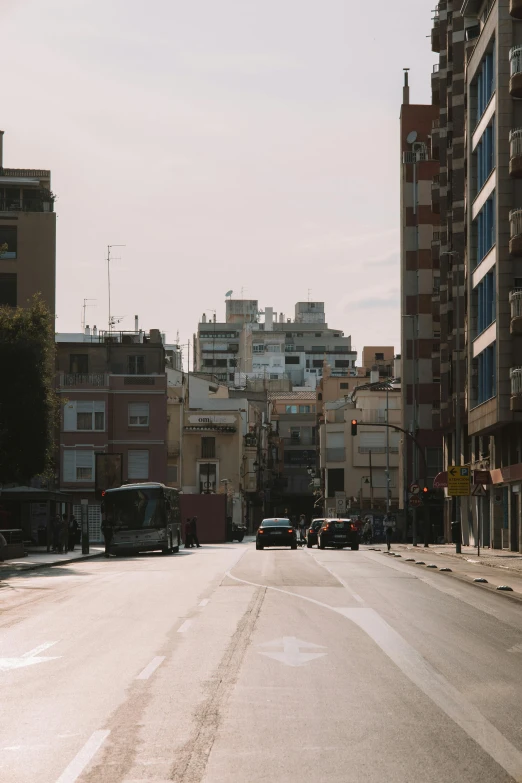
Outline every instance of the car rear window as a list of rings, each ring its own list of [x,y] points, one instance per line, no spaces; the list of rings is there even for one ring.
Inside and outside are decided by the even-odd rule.
[[[290,520],[286,518],[281,518],[277,519],[265,519],[261,523],[263,527],[278,526],[291,526]]]
[[[346,529],[350,529],[350,522],[345,520],[341,520],[339,521],[334,521],[329,524],[333,525],[336,529],[340,529],[342,530]]]

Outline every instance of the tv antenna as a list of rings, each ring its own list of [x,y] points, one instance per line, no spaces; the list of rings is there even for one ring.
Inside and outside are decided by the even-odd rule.
[[[91,298],[84,298],[83,300],[83,304],[82,308],[83,312],[82,317],[82,331],[85,332],[86,324],[86,308],[89,307],[94,307],[94,305],[90,304],[86,304],[89,302],[97,302],[97,299]]]
[[[112,328],[113,323],[113,319],[111,317],[111,298],[110,275],[111,249],[114,247],[126,247],[126,245],[122,244],[107,245],[107,260],[108,282],[108,319],[109,335]],[[119,320],[122,321],[121,317]]]

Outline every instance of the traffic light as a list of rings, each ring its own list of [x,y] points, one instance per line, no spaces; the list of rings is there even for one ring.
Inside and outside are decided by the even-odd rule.
[[[357,434],[357,424],[358,424],[357,420],[353,419],[352,421],[351,419],[351,434],[352,436],[356,436]]]
[[[426,497],[429,491],[427,487],[424,487],[423,489],[423,493],[425,497]]]

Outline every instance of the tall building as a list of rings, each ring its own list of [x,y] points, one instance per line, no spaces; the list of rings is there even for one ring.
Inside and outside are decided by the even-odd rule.
[[[415,435],[420,448],[414,446],[412,439],[404,437],[400,457],[400,505],[407,508],[409,483],[426,480],[429,487],[442,466],[442,438],[439,426],[440,388],[440,323],[436,297],[439,286],[439,258],[432,254],[432,243],[439,233],[439,215],[432,207],[432,180],[439,172],[439,162],[431,156],[431,140],[433,125],[439,116],[439,106],[410,104],[408,76],[406,72],[400,123],[401,155],[401,269],[401,292],[402,426]],[[413,513],[413,534],[417,531],[416,509]]]
[[[5,168],[3,161],[3,131],[0,131],[0,306],[25,306],[35,293],[40,293],[52,313],[55,313],[56,224],[56,216],[54,212],[54,195],[51,190],[51,174],[50,170]]]

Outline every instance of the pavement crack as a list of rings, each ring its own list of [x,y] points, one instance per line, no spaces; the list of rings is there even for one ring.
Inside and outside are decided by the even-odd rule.
[[[170,778],[175,783],[200,783],[203,779],[208,761],[221,721],[223,708],[238,678],[241,664],[251,639],[266,593],[266,588],[259,588],[255,593],[236,630],[217,668],[213,679],[208,683],[209,695],[203,704],[196,711],[195,716],[196,729],[192,737],[179,752],[175,766],[172,768]]]

